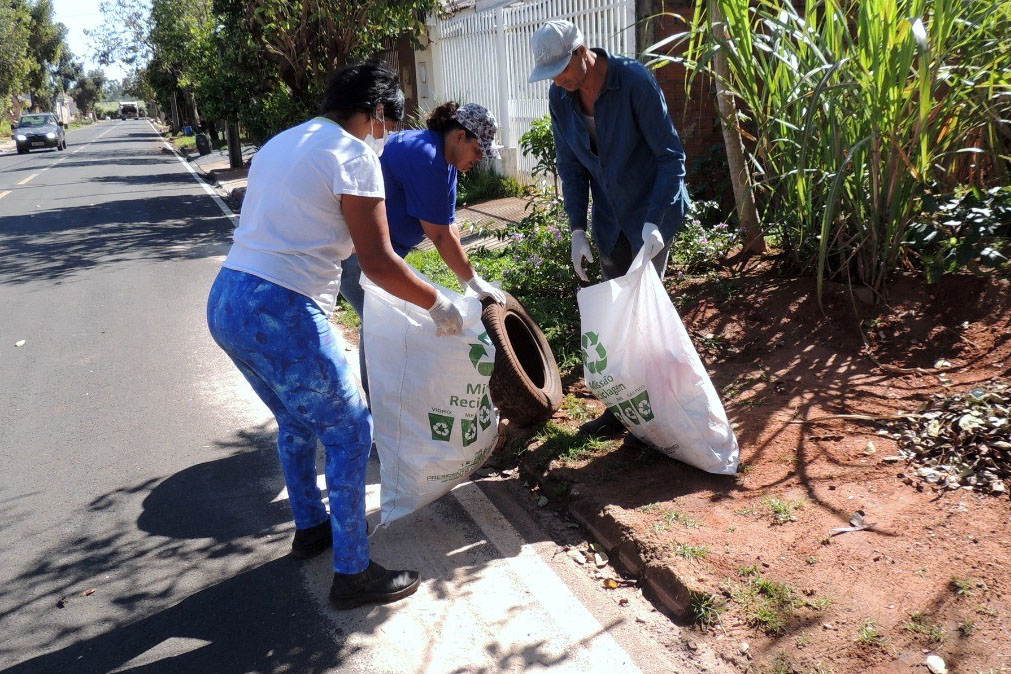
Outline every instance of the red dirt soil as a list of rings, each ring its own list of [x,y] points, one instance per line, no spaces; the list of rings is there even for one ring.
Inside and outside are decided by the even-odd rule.
[[[703,631],[700,638],[741,671],[923,672],[926,651],[943,656],[950,672],[1011,671],[1011,585],[1006,570],[1011,564],[1007,538],[1011,516],[1010,499],[965,490],[938,492],[929,485],[905,484],[900,476],[913,473],[904,461],[889,464],[882,459],[899,453],[894,441],[871,424],[842,419],[794,423],[834,414],[892,415],[916,410],[935,393],[958,392],[1011,373],[1011,288],[1008,281],[955,275],[929,287],[913,276],[892,284],[887,306],[872,309],[858,304],[872,353],[866,352],[849,291],[830,283],[823,296],[825,314],[819,309],[813,279],[783,279],[763,270],[671,290],[695,341],[738,432],[743,470],[737,477],[711,476],[630,442],[580,461],[552,461],[548,478],[571,483],[582,497],[601,503],[638,543],[644,557],[670,566],[691,588],[719,595],[728,605],[717,627]],[[739,570],[753,566],[762,579],[791,585],[800,603],[781,634],[769,634],[752,623],[733,591],[747,581]],[[796,521],[774,524],[767,499],[803,503],[793,511]],[[830,536],[832,527],[846,526],[857,509],[864,510],[875,529]],[[674,553],[675,543],[708,547],[706,558],[689,560]],[[882,639],[880,646],[861,642],[857,635],[866,621],[874,621]],[[662,519],[670,509],[700,521],[698,529]],[[933,364],[941,357],[951,362],[950,385],[943,385]],[[932,636],[909,629],[912,614],[921,614],[921,624],[937,626]],[[951,583],[954,577],[968,581],[959,594]],[[589,397],[577,383],[569,391]],[[921,368],[899,374],[891,368]],[[555,422],[572,424],[560,412]],[[751,644],[743,655],[739,643]]]

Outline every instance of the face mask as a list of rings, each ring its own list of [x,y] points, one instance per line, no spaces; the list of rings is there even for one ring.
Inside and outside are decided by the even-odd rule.
[[[378,119],[383,131],[381,138],[376,138],[372,133],[370,124],[370,133],[366,135],[363,141],[367,145],[374,151],[377,156],[381,155],[388,137],[388,133],[385,124],[384,118],[381,115]]]

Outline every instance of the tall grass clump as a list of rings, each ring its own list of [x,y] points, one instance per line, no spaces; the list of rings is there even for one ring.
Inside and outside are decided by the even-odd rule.
[[[685,65],[691,77],[716,77],[716,55],[722,52],[728,65],[719,85],[733,95],[739,109],[739,125],[749,150],[756,195],[767,231],[780,243],[792,267],[817,274],[819,293],[825,278],[862,283],[880,297],[886,291],[889,274],[908,262],[908,230],[924,208],[924,199],[965,186],[1007,185],[1011,134],[1011,0],[808,0],[801,10],[788,0],[709,0],[720,12],[708,12],[706,2],[698,2],[688,29],[648,48],[654,68],[673,62]]]

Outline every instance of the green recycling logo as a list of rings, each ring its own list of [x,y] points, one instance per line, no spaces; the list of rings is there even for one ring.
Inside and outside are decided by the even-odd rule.
[[[642,393],[634,397],[630,401],[640,418],[644,421],[651,421],[654,417],[654,415],[649,398],[648,391],[643,391]]]
[[[478,414],[478,420],[482,430],[487,430],[491,425],[492,416],[491,411],[491,405],[488,394],[486,394],[481,398]]]
[[[465,447],[474,443],[477,438],[477,421],[470,419],[461,419],[461,426],[463,438],[463,446]]]
[[[493,371],[494,365],[493,360],[485,360],[490,357],[488,346],[491,346],[491,341],[486,332],[479,334],[478,338],[482,343],[471,343],[469,356],[472,363],[476,370],[483,376],[490,377]]]
[[[585,365],[589,372],[595,374],[602,374],[607,365],[607,352],[603,345],[598,342],[598,335],[594,332],[587,332],[582,337],[582,352]]]
[[[625,401],[620,403],[619,402],[619,407],[627,420],[636,425],[640,423],[640,418],[636,410],[631,401]]]
[[[433,440],[449,442],[452,432],[455,419],[450,416],[432,413],[429,413],[430,428]]]

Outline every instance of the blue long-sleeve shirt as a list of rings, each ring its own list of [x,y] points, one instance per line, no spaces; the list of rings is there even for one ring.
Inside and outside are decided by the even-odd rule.
[[[594,105],[597,153],[593,152],[578,98],[578,92],[571,92],[552,84],[549,93],[549,105],[556,148],[557,171],[561,180],[565,208],[572,229],[586,229],[590,193],[593,197],[593,233],[596,244],[606,253],[611,253],[620,232],[624,234],[635,251],[642,245],[642,227],[645,222],[655,223],[666,240],[673,237],[681,227],[690,199],[685,186],[685,154],[665,102],[664,96],[652,74],[639,61],[608,54],[602,49],[594,48],[596,54],[607,59],[608,67],[605,83]]]

